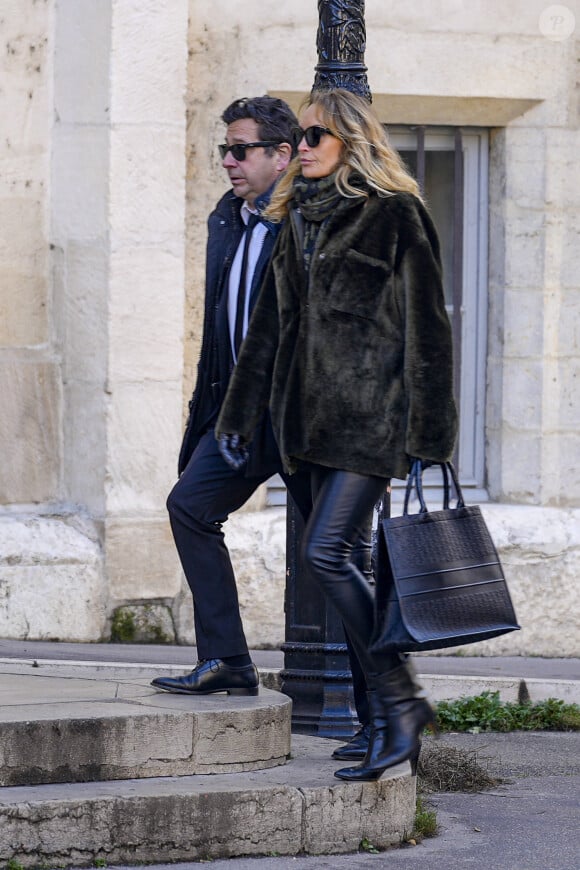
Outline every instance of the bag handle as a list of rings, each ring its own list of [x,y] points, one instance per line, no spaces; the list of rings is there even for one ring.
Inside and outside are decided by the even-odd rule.
[[[424,471],[421,459],[414,459],[407,480],[403,512],[404,517],[408,515],[408,509],[413,489],[417,491],[417,496],[420,506],[419,513],[427,513],[428,509],[424,497],[422,476]],[[450,501],[450,492],[449,477],[450,475],[457,497],[457,502],[455,509],[464,507],[465,503],[460,484],[454,466],[450,461],[443,463],[432,463],[440,467],[442,473],[444,493],[443,496],[443,509],[448,509]]]
[[[443,509],[449,509],[450,499],[449,471],[446,463],[439,464],[441,469],[443,478]],[[428,512],[423,493],[423,489],[422,474],[424,469],[420,460],[418,460],[419,467],[416,471],[416,479],[415,483],[421,507],[420,512]],[[457,497],[462,499],[462,495]]]

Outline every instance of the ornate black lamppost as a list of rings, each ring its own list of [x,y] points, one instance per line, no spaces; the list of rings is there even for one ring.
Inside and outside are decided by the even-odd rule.
[[[348,738],[354,734],[356,719],[353,702],[351,674],[342,624],[336,612],[301,568],[299,553],[302,524],[300,515],[288,497],[287,540],[286,615],[286,641],[283,645],[285,667],[281,674],[283,691],[293,699],[293,731],[337,738]],[[317,36],[318,61],[313,90],[325,90],[338,87],[352,91],[372,101],[364,63],[365,39],[364,0],[318,0],[319,24]]]
[[[364,0],[318,0],[319,24],[317,35],[318,64],[315,69],[315,77],[313,90],[326,90],[332,88],[344,88],[366,98],[371,102],[372,98],[366,75],[367,69],[364,63],[364,54],[366,46],[366,32],[364,18]]]

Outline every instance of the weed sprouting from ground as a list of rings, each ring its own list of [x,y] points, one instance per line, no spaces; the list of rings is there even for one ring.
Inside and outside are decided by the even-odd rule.
[[[494,731],[505,732],[521,730],[574,731],[580,730],[580,706],[576,704],[567,704],[562,700],[551,698],[534,704],[527,702],[522,703],[502,702],[498,691],[492,692],[486,691],[477,696],[460,698],[455,700],[439,702],[437,706],[437,721],[441,731],[468,731],[477,732]]]
[[[418,796],[416,804],[416,809],[414,833],[414,839],[418,840],[424,837],[431,837],[436,836],[438,830],[436,812],[427,808],[422,798]]]
[[[373,854],[377,854],[381,851],[377,847],[368,840],[368,838],[363,838],[359,845],[359,851],[365,852]]]

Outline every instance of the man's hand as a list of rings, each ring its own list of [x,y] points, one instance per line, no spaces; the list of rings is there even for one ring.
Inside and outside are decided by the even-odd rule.
[[[240,470],[245,464],[248,458],[248,448],[243,437],[236,433],[231,434],[220,434],[218,440],[218,448],[223,458],[228,465],[236,470]]]

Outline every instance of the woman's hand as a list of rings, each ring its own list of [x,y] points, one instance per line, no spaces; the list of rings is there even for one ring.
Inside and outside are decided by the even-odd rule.
[[[248,457],[248,448],[243,437],[236,433],[231,434],[220,434],[218,438],[218,448],[223,458],[227,464],[235,470],[239,470],[246,464]]]

